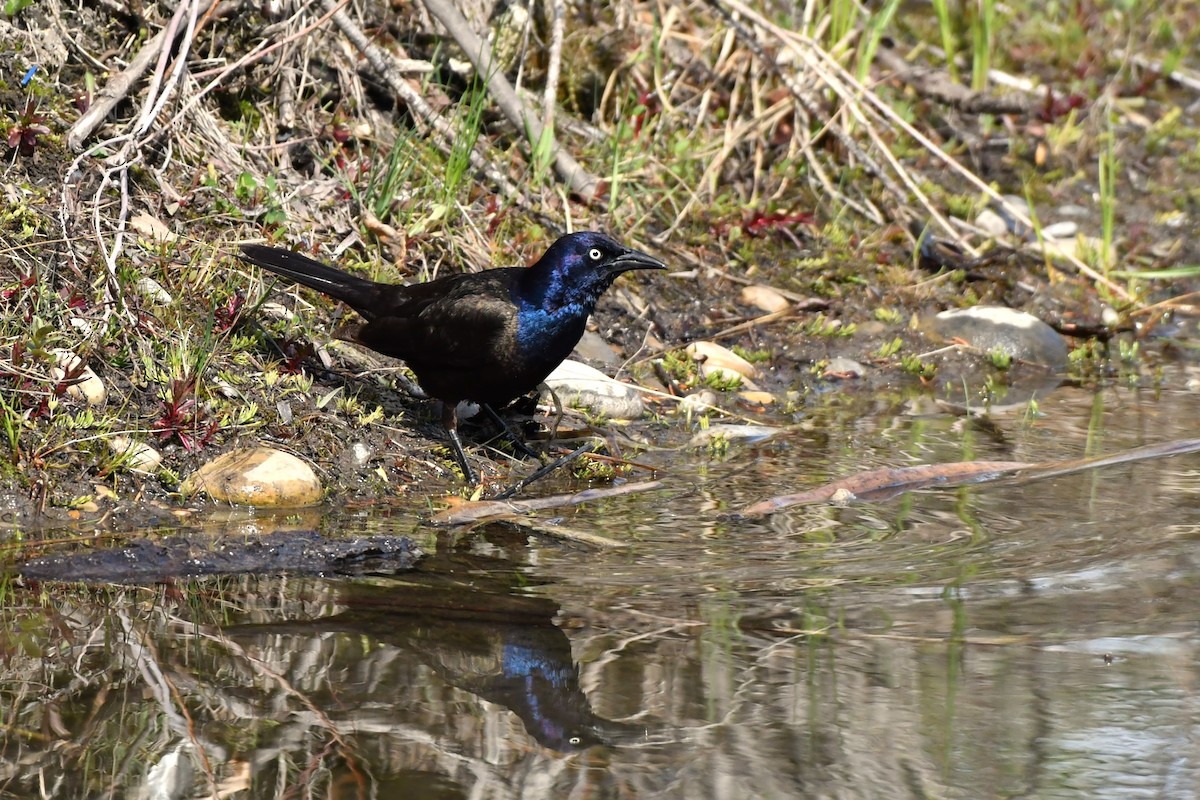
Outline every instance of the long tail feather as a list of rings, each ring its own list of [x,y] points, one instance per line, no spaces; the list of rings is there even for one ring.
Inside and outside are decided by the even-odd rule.
[[[361,313],[368,311],[379,285],[367,279],[354,276],[298,253],[281,248],[255,244],[242,244],[240,257],[244,260],[346,303]]]

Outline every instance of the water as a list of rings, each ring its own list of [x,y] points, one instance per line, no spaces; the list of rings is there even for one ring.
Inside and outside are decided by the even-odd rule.
[[[1197,651],[1200,647],[1200,456],[1150,461],[1026,484],[981,485],[916,492],[871,505],[803,507],[761,521],[734,521],[726,513],[753,501],[871,468],[968,459],[1031,460],[1074,458],[1195,435],[1199,418],[1186,373],[1168,371],[1164,390],[1062,388],[1040,400],[1042,417],[1004,416],[989,426],[896,398],[841,396],[807,410],[797,428],[767,443],[731,446],[725,455],[662,453],[639,459],[671,465],[664,490],[559,511],[562,525],[628,542],[628,549],[601,551],[565,545],[520,524],[501,523],[459,534],[428,529],[410,510],[330,511],[322,523],[352,533],[410,533],[430,554],[417,573],[350,579],[237,578],[145,587],[91,588],[54,584],[10,588],[1,651],[5,756],[0,781],[11,797],[378,797],[382,798],[1193,797],[1200,793]]]

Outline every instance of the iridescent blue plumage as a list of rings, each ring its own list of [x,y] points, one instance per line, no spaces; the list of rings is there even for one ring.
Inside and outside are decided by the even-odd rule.
[[[661,262],[597,232],[580,232],[560,237],[533,266],[449,275],[427,283],[408,286],[382,284],[356,277],[289,251],[258,245],[242,245],[242,258],[351,305],[366,322],[342,328],[338,334],[384,354],[405,360],[426,392],[447,404],[443,421],[469,478],[473,478],[455,432],[454,404],[466,399],[498,407],[534,390],[575,347],[600,296],[623,271],[667,268]]]

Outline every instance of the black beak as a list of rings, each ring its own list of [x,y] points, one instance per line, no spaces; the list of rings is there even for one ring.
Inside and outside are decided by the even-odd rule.
[[[668,270],[667,266],[660,261],[640,251],[630,249],[613,259],[608,265],[609,272],[614,275],[629,271],[641,269]]]

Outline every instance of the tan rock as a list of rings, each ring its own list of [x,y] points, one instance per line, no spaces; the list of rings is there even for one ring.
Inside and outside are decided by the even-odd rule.
[[[203,492],[215,500],[243,505],[260,506],[293,507],[311,505],[320,501],[322,494],[321,483],[310,465],[294,455],[267,447],[256,447],[231,451],[202,466],[183,483],[184,493]]]
[[[724,377],[739,376],[748,381],[757,376],[757,370],[754,365],[732,351],[716,343],[705,341],[688,344],[686,351],[691,358],[699,363],[701,375],[706,378],[714,374]]]
[[[764,285],[755,284],[743,288],[741,292],[741,299],[743,303],[756,307],[767,313],[774,313],[787,310],[790,306],[789,302],[777,289]]]
[[[107,397],[107,389],[102,381],[91,368],[83,364],[82,359],[70,350],[58,348],[51,351],[56,363],[50,370],[51,378],[57,382],[63,381],[69,372],[75,372],[82,365],[82,371],[78,373],[66,391],[68,396],[85,402],[90,406],[102,405]]]
[[[740,391],[738,395],[739,402],[749,406],[767,406],[775,403],[775,398],[770,392],[762,391]]]

